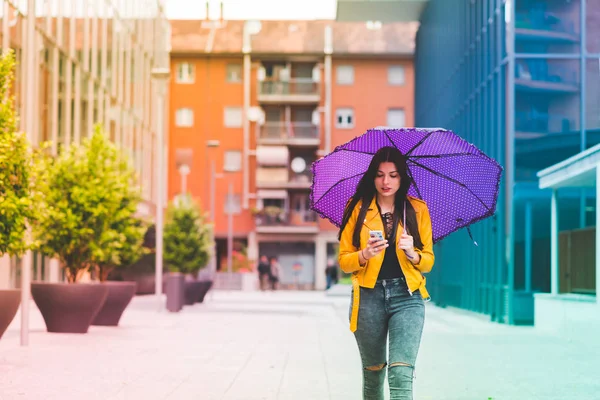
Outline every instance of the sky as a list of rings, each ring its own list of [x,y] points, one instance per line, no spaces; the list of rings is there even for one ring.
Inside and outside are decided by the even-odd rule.
[[[223,6],[224,19],[230,20],[247,19],[272,20],[286,20],[335,19],[336,6],[337,0],[222,0]],[[221,0],[166,0],[166,11],[168,19],[204,19],[206,15],[206,3],[209,2],[209,18],[214,19],[219,19]]]

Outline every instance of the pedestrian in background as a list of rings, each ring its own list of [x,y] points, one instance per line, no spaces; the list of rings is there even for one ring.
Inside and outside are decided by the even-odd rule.
[[[335,260],[329,259],[328,258],[327,264],[326,271],[325,269],[326,279],[327,284],[325,289],[329,289],[333,284],[337,284],[338,280],[338,270],[337,266],[334,261]]]
[[[263,291],[266,289],[269,282],[270,271],[270,267],[269,260],[266,255],[261,255],[258,266],[259,280],[260,289]]]
[[[271,257],[270,262],[270,273],[269,280],[271,284],[271,290],[277,290],[278,286],[279,279],[280,273],[280,268],[278,260],[276,257]]]

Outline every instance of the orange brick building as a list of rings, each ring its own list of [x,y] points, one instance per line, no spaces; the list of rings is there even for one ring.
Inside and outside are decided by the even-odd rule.
[[[170,85],[168,160],[168,194],[170,199],[185,190],[191,193],[207,212],[214,207],[218,268],[223,268],[227,256],[228,210],[233,212],[233,234],[236,242],[243,243],[250,259],[256,260],[259,255],[278,256],[281,266],[281,284],[320,289],[325,287],[325,265],[336,253],[337,229],[327,221],[320,220],[308,209],[311,179],[310,164],[345,142],[376,126],[412,126],[414,122],[414,79],[413,60],[414,40],[417,27],[416,23],[397,23],[380,26],[329,21],[174,21],[170,23],[172,30],[171,66],[173,73]],[[189,174],[180,168],[184,164],[189,167]],[[300,272],[293,267],[302,264]]]

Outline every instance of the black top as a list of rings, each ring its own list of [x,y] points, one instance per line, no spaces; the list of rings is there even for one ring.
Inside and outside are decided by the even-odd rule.
[[[385,235],[389,245],[386,249],[384,255],[384,259],[377,280],[403,278],[403,282],[406,281],[397,256],[395,240],[397,225],[398,221],[394,221],[393,213],[380,214],[384,225]]]

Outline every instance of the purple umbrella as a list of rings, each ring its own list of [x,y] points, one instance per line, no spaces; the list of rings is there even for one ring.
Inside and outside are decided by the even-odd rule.
[[[333,152],[312,164],[313,180],[310,198],[312,209],[338,227],[341,225],[344,208],[350,198],[355,192],[358,183],[366,171],[373,156],[381,147],[394,146],[407,157],[408,172],[414,181],[408,193],[427,202],[431,217],[434,243],[442,239],[453,232],[495,214],[502,168],[499,164],[474,146],[450,131],[441,129],[406,128],[400,129],[378,128],[369,130],[362,135],[338,147]]]

